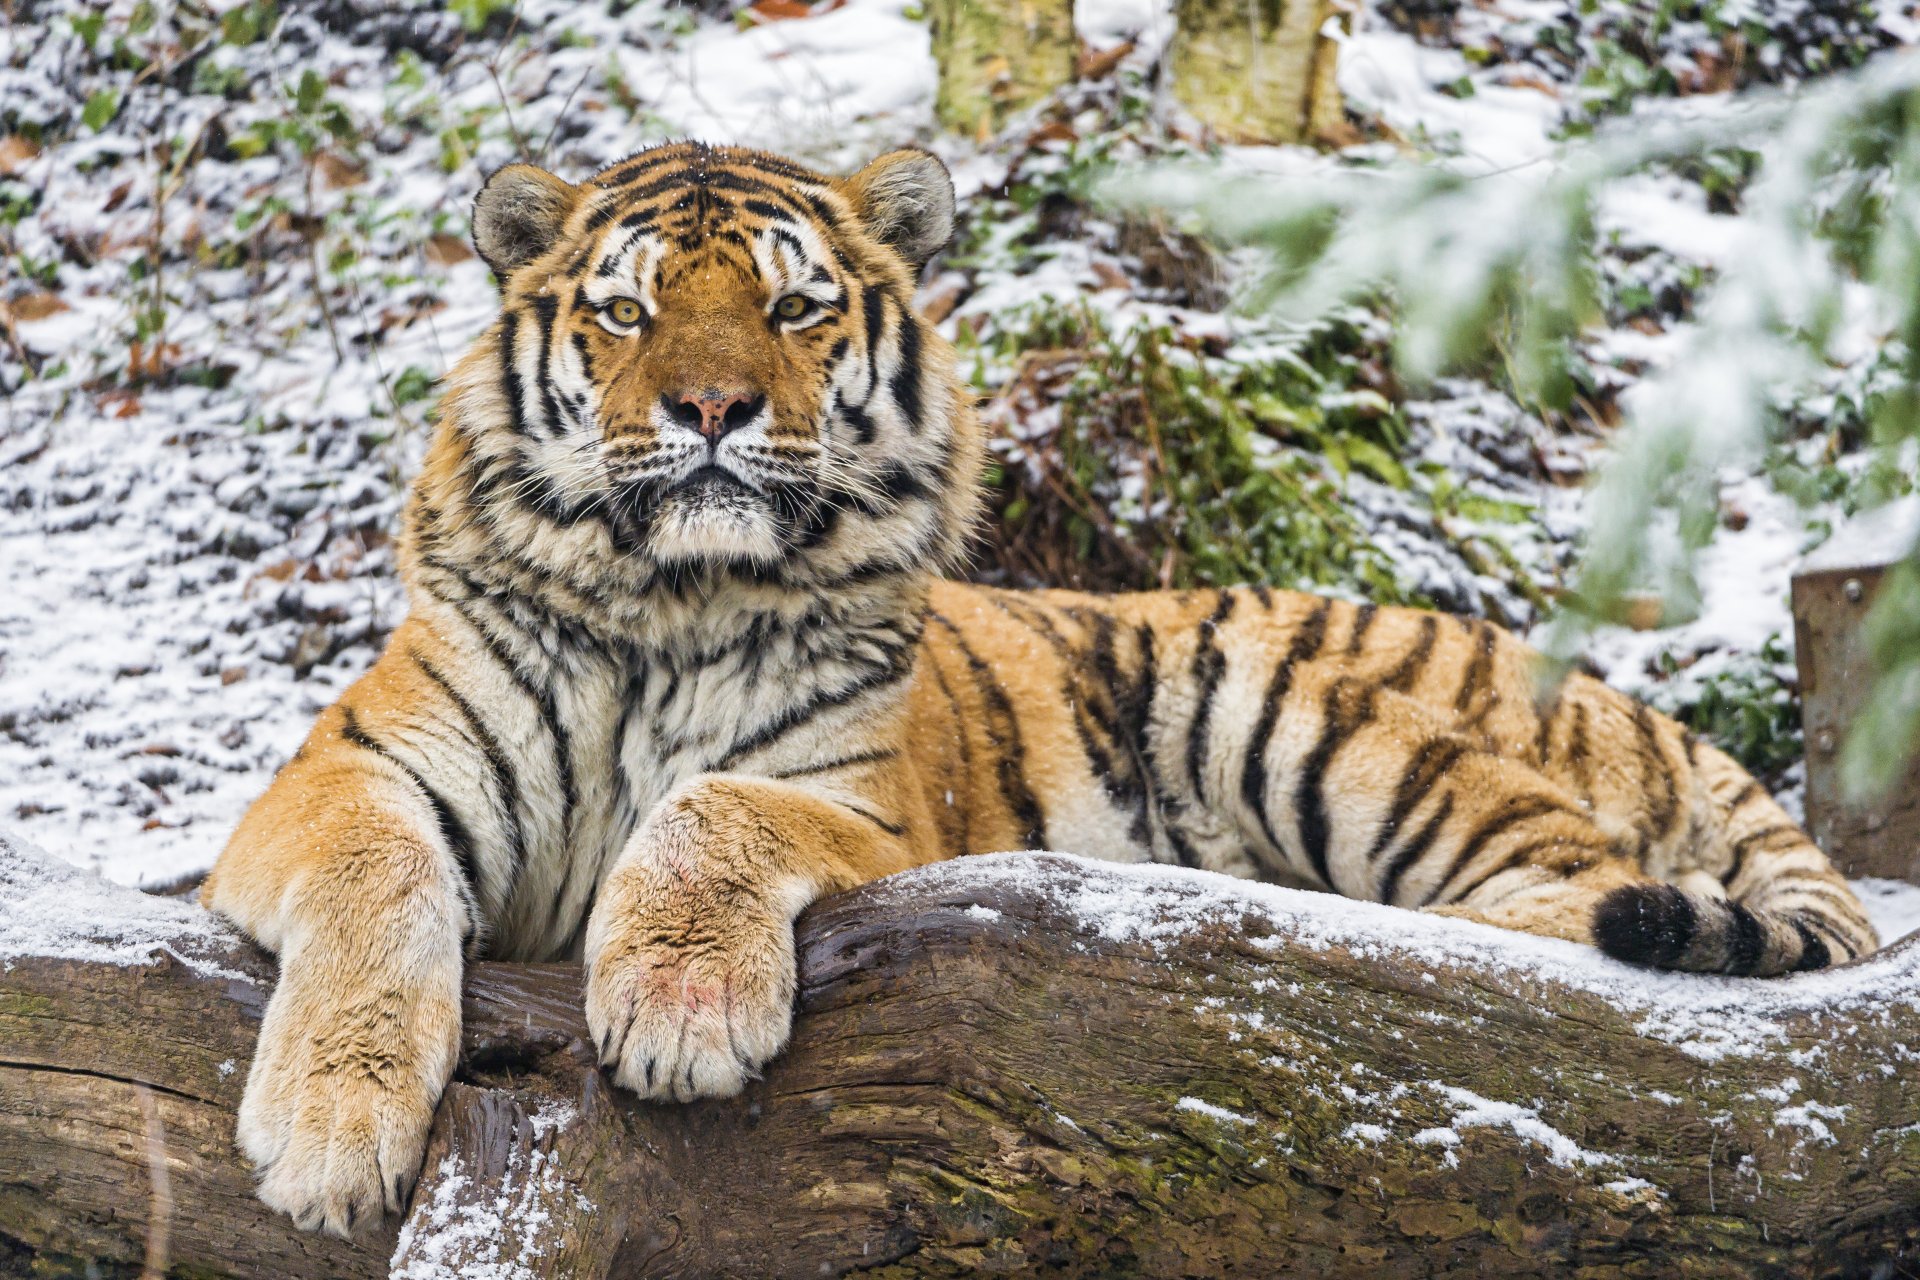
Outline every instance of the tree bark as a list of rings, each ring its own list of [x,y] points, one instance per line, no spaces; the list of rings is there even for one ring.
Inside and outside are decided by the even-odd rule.
[[[1171,77],[1176,97],[1191,114],[1232,142],[1295,142],[1325,138],[1344,118],[1334,75],[1337,49],[1320,31],[1334,10],[1329,0],[1177,0]]]
[[[1920,952],[1914,941],[1839,971],[1781,981],[1642,976],[1575,948],[1377,907],[1174,871],[1115,868],[1047,855],[976,859],[910,873],[816,905],[799,923],[802,992],[793,1045],[741,1098],[682,1107],[643,1106],[606,1084],[586,1046],[577,967],[477,965],[469,978],[462,1063],[440,1111],[407,1221],[351,1242],[300,1233],[256,1202],[230,1131],[273,967],[248,945],[129,890],[112,895],[0,840],[0,1273],[308,1277],[833,1275],[939,1276],[1036,1269],[1086,1276],[1853,1276],[1914,1256],[1920,1228],[1920,1094],[1905,1081],[1920,1033]],[[57,896],[85,892],[112,904],[96,946],[34,941],[33,917]]]
[[[1012,114],[1040,100],[1073,77],[1077,49],[1071,0],[931,0],[932,46],[938,69],[936,112],[943,126],[983,139],[991,137]]]

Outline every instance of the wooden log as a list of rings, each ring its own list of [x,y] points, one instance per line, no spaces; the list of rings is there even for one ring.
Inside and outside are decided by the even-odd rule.
[[[1082,1276],[1854,1276],[1911,1270],[1920,1240],[1920,1096],[1905,1078],[1920,1028],[1920,944],[1910,942],[1841,970],[1770,981],[1648,975],[1574,947],[1387,908],[1160,868],[1127,869],[1041,854],[967,860],[903,875],[817,905],[799,923],[802,990],[793,1047],[739,1098],[684,1106],[643,1106],[607,1086],[586,1049],[577,968],[477,965],[469,978],[463,1055],[404,1227],[389,1223],[352,1243],[302,1234],[255,1202],[230,1127],[272,968],[265,958],[203,920],[0,844],[0,1122],[0,1239],[33,1274],[135,1274],[164,1217],[169,1274],[231,1276],[446,1276],[953,1275],[1042,1269]],[[76,898],[99,924],[42,935],[36,921]],[[140,1097],[151,1096],[162,1136],[151,1143]],[[151,1169],[164,1163],[171,1195],[154,1197]]]
[[[1334,77],[1336,46],[1320,33],[1335,10],[1329,0],[1177,0],[1171,61],[1173,93],[1184,108],[1223,137],[1234,142],[1297,142],[1329,136],[1344,121]]]
[[[1071,0],[931,0],[928,10],[932,28],[932,47],[938,70],[936,114],[945,127],[985,139],[998,130],[1012,114],[1040,100],[1073,78],[1077,48]]]

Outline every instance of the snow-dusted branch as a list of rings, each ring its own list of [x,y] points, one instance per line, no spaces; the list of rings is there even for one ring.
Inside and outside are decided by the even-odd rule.
[[[1602,320],[1594,261],[1605,231],[1597,215],[1610,185],[1630,175],[1731,150],[1765,156],[1733,219],[1698,311],[1655,371],[1623,399],[1629,420],[1591,495],[1582,570],[1548,647],[1570,657],[1595,620],[1620,616],[1626,596],[1655,595],[1668,622],[1686,620],[1699,605],[1694,556],[1718,528],[1718,476],[1729,466],[1751,467],[1782,431],[1779,404],[1816,386],[1827,369],[1883,345],[1889,374],[1870,397],[1874,434],[1898,473],[1910,477],[1920,426],[1920,56],[1909,51],[1795,91],[1768,91],[1682,104],[1653,104],[1529,164],[1487,173],[1447,160],[1364,169],[1321,164],[1264,174],[1188,165],[1117,178],[1116,198],[1183,213],[1226,241],[1259,247],[1269,266],[1250,303],[1303,323],[1379,289],[1394,301],[1400,364],[1418,380],[1500,357],[1519,389],[1548,404],[1570,399],[1563,346]],[[1848,778],[1860,790],[1891,783],[1920,732],[1920,573],[1911,567],[1893,577],[1878,611],[1883,691],[1850,748]]]
[[[912,872],[818,905],[800,923],[802,998],[793,1047],[742,1098],[687,1107],[644,1107],[610,1089],[590,1063],[573,966],[477,966],[469,984],[465,1049],[406,1225],[350,1244],[301,1235],[254,1203],[229,1130],[271,967],[186,907],[109,888],[0,843],[0,1187],[0,1238],[56,1265],[79,1257],[138,1265],[149,1235],[149,1129],[137,1098],[151,1093],[171,1181],[170,1265],[196,1274],[474,1276],[826,1275],[891,1264],[899,1276],[1052,1269],[1056,1274],[1405,1276],[1589,1271],[1804,1276],[1861,1274],[1912,1249],[1920,1230],[1920,1098],[1908,1085],[1910,1046],[1920,1042],[1920,949],[1909,944],[1841,970],[1770,982],[1653,975],[1605,962],[1584,949],[1360,903],[1161,868],[1125,868],[1042,854],[973,859]]]

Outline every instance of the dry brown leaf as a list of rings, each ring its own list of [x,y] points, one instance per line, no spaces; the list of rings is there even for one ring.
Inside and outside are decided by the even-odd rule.
[[[430,236],[423,250],[428,261],[441,266],[452,266],[476,256],[463,239],[449,234],[441,233]]]
[[[25,295],[5,305],[5,312],[14,322],[25,323],[41,320],[58,313],[71,310],[70,305],[54,293],[42,291]]]
[[[1110,48],[1097,52],[1083,48],[1077,62],[1076,73],[1080,80],[1097,81],[1111,74],[1137,46],[1135,41],[1129,40]]]
[[[755,20],[763,23],[807,18],[831,12],[843,6],[846,0],[828,0],[820,4],[810,4],[803,0],[757,0],[748,10]]]
[[[0,137],[0,176],[10,176],[17,173],[39,154],[39,147],[31,140],[21,135],[11,134]]]
[[[332,151],[320,152],[315,161],[315,168],[323,184],[328,188],[341,189],[365,183],[367,175],[364,167]]]
[[[1030,132],[1024,143],[1030,150],[1051,141],[1077,141],[1078,133],[1069,122],[1056,120],[1042,125]]]
[[[1125,274],[1113,264],[1103,260],[1096,260],[1091,263],[1091,268],[1099,283],[1100,290],[1130,290],[1132,286],[1131,282]]]

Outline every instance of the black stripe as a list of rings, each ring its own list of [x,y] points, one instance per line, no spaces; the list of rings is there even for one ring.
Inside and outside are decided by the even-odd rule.
[[[420,790],[433,812],[436,824],[456,863],[456,868],[462,877],[469,900],[469,931],[478,930],[479,875],[470,834],[453,809],[433,786],[414,768],[363,729],[354,708],[343,703],[340,708],[342,717],[342,738],[351,744],[380,756],[398,767]]]
[[[1434,648],[1437,632],[1437,618],[1431,613],[1422,618],[1420,637],[1402,660],[1383,682],[1386,687],[1404,693],[1410,690],[1421,674],[1430,658]]]
[[[894,837],[903,836],[907,830],[905,825],[889,821],[859,806],[840,801],[842,807],[873,824]]]
[[[466,720],[470,737],[480,748],[489,765],[508,835],[509,883],[514,883],[525,858],[525,844],[519,814],[520,799],[514,776],[514,767],[497,738],[484,722],[470,701],[457,690],[439,669],[415,650],[409,648],[408,655],[421,670],[440,687]]]
[[[862,290],[862,304],[866,334],[866,358],[868,369],[868,381],[865,397],[870,399],[878,382],[877,361],[885,318],[883,307],[884,293],[879,286],[869,285]]]
[[[1398,834],[1400,826],[1437,782],[1470,749],[1464,741],[1450,737],[1434,737],[1426,740],[1403,772],[1389,813],[1383,822],[1365,859],[1369,867],[1380,858]]]
[[[918,431],[923,413],[920,361],[920,336],[918,324],[910,312],[903,309],[898,329],[898,363],[890,379],[892,395],[902,413],[909,431]]]
[[[1447,889],[1453,882],[1493,840],[1517,825],[1556,812],[1565,812],[1565,806],[1557,799],[1545,796],[1521,794],[1508,799],[1497,814],[1484,820],[1470,832],[1457,850],[1446,874],[1420,905],[1425,906],[1447,897]]]
[[[558,306],[558,298],[550,293],[536,296],[532,301],[539,327],[540,343],[537,353],[535,377],[541,403],[545,429],[549,435],[557,435],[561,429],[560,413],[554,394],[550,370],[553,333]]]
[[[1731,920],[1725,967],[1727,974],[1748,975],[1759,969],[1765,956],[1766,930],[1756,914],[1736,901],[1725,904]]]
[[[1800,940],[1802,949],[1800,958],[1795,968],[1802,971],[1824,968],[1831,962],[1832,956],[1827,944],[1818,937],[1811,926],[1812,922],[1800,915],[1789,917]]]
[[[1406,872],[1430,850],[1443,826],[1451,816],[1454,806],[1454,795],[1449,793],[1442,797],[1441,801],[1427,821],[1392,858],[1383,875],[1378,896],[1380,901],[1394,905],[1401,905],[1398,900],[1399,885]]]
[[[1202,782],[1202,767],[1213,699],[1226,667],[1226,656],[1216,643],[1216,632],[1232,613],[1237,597],[1231,592],[1221,591],[1214,612],[1200,624],[1193,664],[1194,674],[1200,685],[1194,716],[1189,729],[1185,752],[1186,771],[1191,790],[1196,799],[1204,803],[1205,791]]]
[[[1804,835],[1795,827],[1788,824],[1775,824],[1744,836],[1735,842],[1729,867],[1721,879],[1722,884],[1729,887],[1739,879],[1751,854],[1759,850],[1761,845],[1782,834]]]
[[[896,683],[912,671],[917,644],[907,643],[885,647],[886,660],[843,687],[826,694],[817,694],[806,702],[779,715],[757,730],[736,741],[710,768],[715,771],[725,771],[744,756],[761,749],[833,708],[845,705],[865,693]]]
[[[561,849],[570,849],[572,816],[576,795],[570,740],[561,725],[554,695],[550,687],[536,680],[481,621],[474,616],[467,602],[448,601],[481,640],[491,656],[510,676],[536,707],[555,747],[555,765],[562,791]],[[499,610],[495,610],[503,625],[514,626]],[[509,883],[502,897],[503,901],[510,896],[514,886]]]
[[[1069,708],[1076,735],[1095,785],[1107,792],[1119,771],[1115,755],[1102,740],[1093,717],[1094,692],[1082,678],[1080,655],[1039,607],[1021,599],[994,592],[987,598],[1011,619],[1043,640],[1055,654],[1061,669],[1060,701]]]
[[[1564,878],[1578,874],[1614,855],[1610,849],[1577,844],[1557,837],[1539,839],[1521,844],[1450,894],[1450,902],[1463,903],[1488,882],[1500,874],[1526,866],[1551,871]],[[1547,851],[1571,852],[1582,849],[1588,856],[1576,855],[1560,861],[1549,862],[1536,860],[1536,856]]]
[[[1470,706],[1490,673],[1496,638],[1495,633],[1491,626],[1483,622],[1479,626],[1479,639],[1455,700],[1456,711],[1465,712]]]
[[[501,393],[508,406],[510,428],[516,435],[527,435],[527,430],[522,399],[524,390],[523,381],[517,369],[517,337],[520,317],[516,311],[509,310],[503,315],[500,340],[501,376]]]
[[[894,747],[864,751],[825,762],[795,767],[774,772],[769,776],[777,780],[787,780],[896,759],[899,753]]]
[[[1357,707],[1346,707],[1348,680],[1335,680],[1324,700],[1325,719],[1320,735],[1306,761],[1296,784],[1294,802],[1299,842],[1315,877],[1331,888],[1335,886],[1329,870],[1331,829],[1326,809],[1325,776],[1335,754],[1363,727],[1373,719],[1375,702],[1371,696],[1361,698]]]
[[[987,728],[1000,748],[996,768],[1001,794],[1017,826],[1024,828],[1024,839],[1029,849],[1045,848],[1046,818],[1041,804],[1028,785],[1024,773],[1024,749],[1014,708],[1003,687],[994,679],[991,669],[978,655],[951,621],[936,613],[929,618],[946,628],[968,665],[970,674],[988,712]]]
[[[1254,813],[1269,845],[1284,859],[1286,851],[1279,841],[1267,810],[1266,795],[1268,784],[1265,757],[1270,739],[1277,724],[1281,706],[1289,690],[1298,664],[1317,655],[1325,642],[1327,620],[1333,603],[1323,598],[1296,629],[1285,654],[1271,675],[1243,762],[1241,785],[1242,799]]]
[[[1180,866],[1200,867],[1200,859],[1178,824],[1185,806],[1174,789],[1167,784],[1152,730],[1154,709],[1160,687],[1153,629],[1144,623],[1136,627],[1136,644],[1140,652],[1141,675],[1136,695],[1138,711],[1135,733],[1141,756],[1145,787],[1156,812],[1161,815],[1161,826]]]
[[[1346,645],[1346,654],[1357,655],[1361,653],[1367,636],[1378,615],[1378,606],[1372,603],[1362,604],[1356,612],[1353,627]]]

